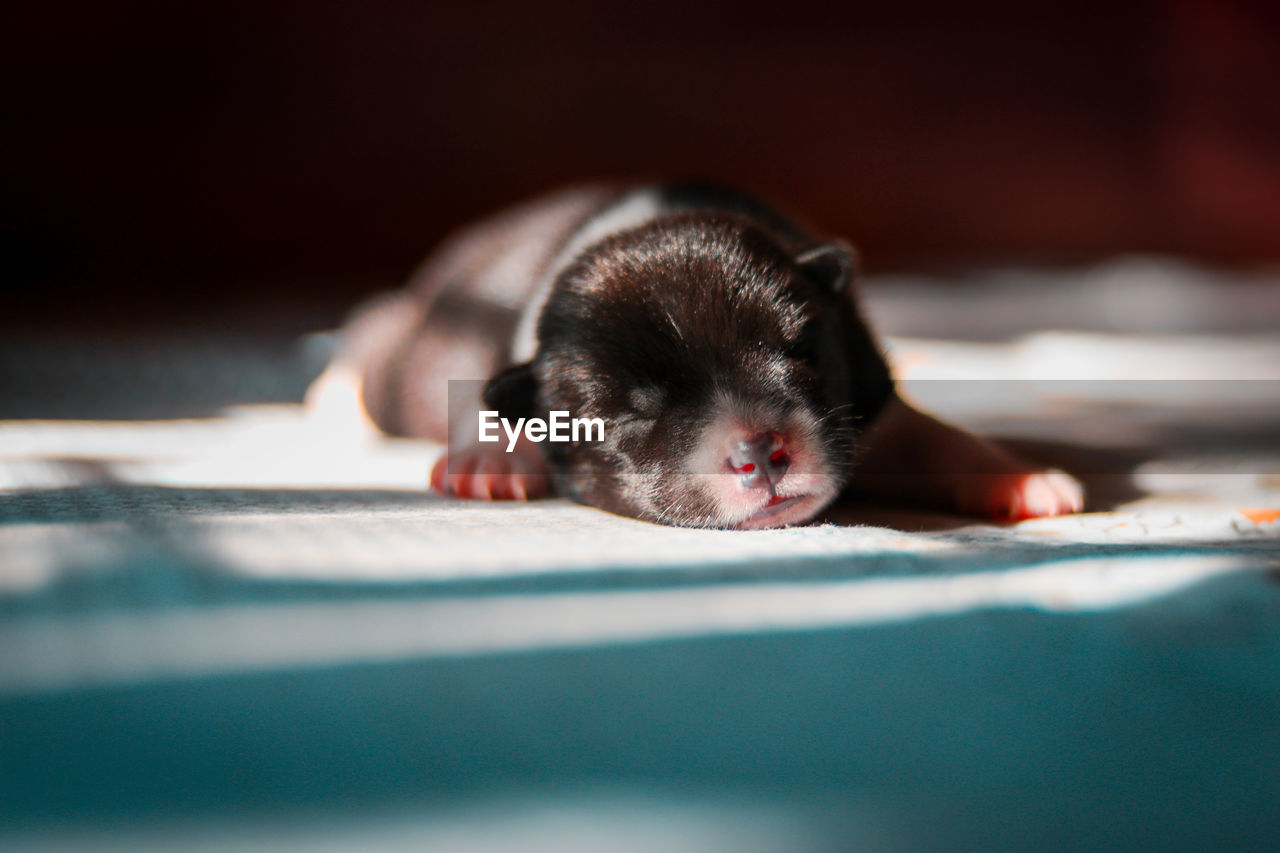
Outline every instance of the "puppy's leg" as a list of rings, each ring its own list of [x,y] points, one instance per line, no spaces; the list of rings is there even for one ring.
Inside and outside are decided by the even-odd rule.
[[[400,418],[412,430],[450,443],[449,449],[437,460],[430,477],[431,488],[444,495],[485,500],[527,500],[549,494],[549,468],[538,446],[521,435],[510,453],[505,435],[492,444],[478,441],[478,414],[482,408],[479,382],[464,382],[451,396],[447,379],[492,375],[501,363],[503,348],[500,342],[509,338],[513,318],[506,312],[465,300],[440,300],[416,337],[402,353],[398,363]],[[419,377],[411,385],[404,377]]]
[[[412,295],[403,292],[377,298],[360,310],[346,328],[344,343],[327,369],[307,392],[307,404],[315,419],[328,425],[331,431],[371,438],[379,434],[424,438],[444,442],[453,439],[453,447],[438,459],[430,475],[431,488],[443,494],[480,499],[530,499],[549,493],[549,470],[537,446],[521,437],[511,453],[506,453],[506,441],[479,444],[474,433],[480,402],[478,381],[462,385],[471,398],[452,400],[458,427],[450,437],[449,379],[490,376],[502,359],[501,341],[509,338],[513,317],[482,303],[458,298],[442,298],[426,313]]]
[[[942,422],[914,408],[894,396],[865,437],[865,452],[854,470],[852,492],[858,495],[908,501],[964,514],[987,516],[1005,521],[1078,512],[1084,508],[1084,494],[1081,484],[1063,471],[1041,469],[1020,460],[981,437]]]
[[[369,440],[388,430],[383,409],[370,410],[367,404],[370,376],[377,380],[395,351],[411,338],[424,319],[417,303],[406,293],[393,293],[375,297],[356,310],[343,328],[339,348],[324,371],[306,390],[305,406],[312,421],[331,434]]]
[[[505,439],[495,444],[470,442],[458,449],[451,449],[438,459],[431,473],[431,486],[437,493],[458,497],[489,500],[525,500],[546,496],[549,492],[549,468],[537,445],[521,435],[512,451],[507,453]]]

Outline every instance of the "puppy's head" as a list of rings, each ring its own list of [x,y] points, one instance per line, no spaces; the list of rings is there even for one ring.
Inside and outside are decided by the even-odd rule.
[[[509,369],[489,383],[485,399],[507,417],[534,416],[561,409],[578,418],[600,418],[605,426],[604,440],[543,444],[560,494],[617,513],[675,525],[744,528],[779,526],[808,520],[834,498],[846,483],[861,432],[892,390],[885,364],[855,310],[850,293],[853,263],[850,247],[832,243],[792,257],[763,232],[738,219],[689,215],[672,217],[614,236],[592,248],[558,278],[538,323],[538,350],[532,361]]]

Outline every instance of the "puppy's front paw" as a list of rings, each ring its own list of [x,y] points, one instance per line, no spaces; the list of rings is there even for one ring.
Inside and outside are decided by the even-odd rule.
[[[967,512],[986,515],[1002,521],[1014,521],[1080,512],[1084,505],[1084,490],[1079,481],[1059,469],[973,476],[965,479],[961,486],[960,504]]]
[[[439,494],[456,497],[486,500],[526,500],[546,496],[549,491],[548,467],[539,454],[520,447],[510,454],[498,446],[472,446],[456,451],[445,452],[433,467],[430,480],[431,488]]]

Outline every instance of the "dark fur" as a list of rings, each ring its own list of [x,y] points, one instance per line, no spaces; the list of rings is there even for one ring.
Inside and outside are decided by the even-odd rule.
[[[488,385],[486,400],[508,417],[544,416],[550,409],[565,409],[580,417],[602,417],[608,426],[605,443],[544,444],[558,493],[616,513],[681,525],[714,525],[714,507],[688,489],[683,464],[704,426],[717,388],[783,411],[806,405],[821,418],[822,445],[836,468],[849,476],[858,436],[893,393],[887,365],[855,307],[852,288],[853,259],[843,244],[820,245],[782,215],[726,190],[675,189],[689,209],[614,235],[584,252],[558,279],[538,324],[539,350],[533,362],[511,368]]]

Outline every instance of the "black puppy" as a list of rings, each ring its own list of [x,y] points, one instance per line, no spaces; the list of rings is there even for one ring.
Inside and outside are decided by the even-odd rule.
[[[345,387],[376,426],[386,433],[448,440],[448,380],[490,376],[482,399],[453,399],[453,445],[432,472],[432,487],[453,495],[494,499],[535,497],[552,485],[557,493],[620,514],[677,525],[750,528],[807,521],[846,488],[963,512],[1018,518],[1080,510],[1080,485],[1062,472],[1036,470],[982,440],[911,409],[897,397],[886,362],[856,307],[854,251],[842,241],[821,239],[778,211],[742,193],[706,184],[625,188],[598,186],[575,189],[519,207],[458,233],[431,258],[404,291],[384,298],[355,315],[338,356],[310,395],[320,400]],[[562,442],[478,441],[479,411],[493,409],[510,422],[563,412],[603,424],[603,438]]]

